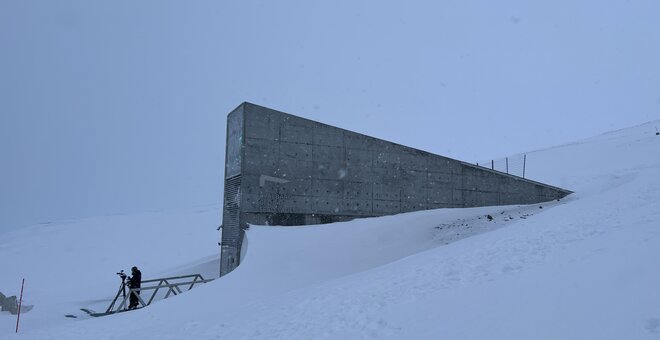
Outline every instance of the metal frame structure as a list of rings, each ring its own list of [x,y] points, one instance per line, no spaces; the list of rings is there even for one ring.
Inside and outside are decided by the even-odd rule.
[[[193,288],[195,284],[207,283],[215,279],[204,279],[200,273],[190,275],[143,280],[142,285],[147,284],[156,283],[158,284],[144,286],[137,288],[133,288],[127,287],[126,283],[122,283],[116,295],[105,313],[101,313],[94,316],[106,315],[129,310],[128,309],[127,301],[130,299],[130,295],[135,292],[139,301],[139,308],[145,307],[151,304],[154,300],[158,292],[162,289],[167,289],[164,299],[174,295],[180,294]],[[146,304],[138,292],[154,290]],[[119,306],[115,307],[119,299],[120,301]],[[188,289],[181,290],[185,285]],[[181,282],[175,282],[178,280],[186,280]]]

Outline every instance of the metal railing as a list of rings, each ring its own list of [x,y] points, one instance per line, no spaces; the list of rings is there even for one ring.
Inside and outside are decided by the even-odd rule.
[[[499,159],[495,159],[483,162],[477,162],[476,165],[482,167],[498,171],[519,177],[526,178],[527,156],[526,154],[521,154],[515,156],[507,157]]]
[[[197,284],[205,283],[213,281],[213,279],[204,279],[201,274],[189,275],[145,280],[141,281],[142,287],[138,288],[130,288],[127,283],[122,283],[115,297],[104,314],[111,314],[128,310],[127,302],[130,298],[131,294],[136,294],[139,304],[137,308],[145,307],[151,304],[155,299],[159,291],[163,290],[167,290],[163,299],[180,294],[191,289]],[[153,291],[146,303],[142,298],[139,292]],[[118,300],[120,303],[117,305]]]

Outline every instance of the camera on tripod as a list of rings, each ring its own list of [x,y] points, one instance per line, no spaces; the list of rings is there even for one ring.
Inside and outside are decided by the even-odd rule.
[[[127,277],[127,276],[122,269],[121,271],[116,273],[118,275],[119,275],[123,282],[124,281],[125,281]]]

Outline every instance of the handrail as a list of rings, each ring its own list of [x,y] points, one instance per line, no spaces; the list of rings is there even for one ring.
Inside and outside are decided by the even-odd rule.
[[[188,275],[178,276],[172,277],[160,278],[145,280],[141,281],[142,283],[157,282],[155,281],[166,280],[173,280],[191,277],[201,277],[201,274],[192,274]]]
[[[190,290],[197,284],[205,283],[213,281],[215,279],[204,279],[201,274],[193,274],[180,276],[152,279],[141,281],[141,285],[157,282],[157,285],[135,288],[128,287],[126,283],[122,283],[115,297],[106,311],[104,315],[120,312],[128,310],[127,302],[130,298],[131,294],[135,294],[138,299],[139,304],[137,308],[142,308],[151,305],[160,289],[167,289],[164,299],[174,295],[182,294],[185,291],[181,289],[181,286],[187,286],[186,291]],[[146,304],[140,295],[140,292],[154,290]],[[192,278],[192,280],[188,280],[181,282],[171,282],[173,281]],[[119,306],[115,309],[116,302],[121,299]]]

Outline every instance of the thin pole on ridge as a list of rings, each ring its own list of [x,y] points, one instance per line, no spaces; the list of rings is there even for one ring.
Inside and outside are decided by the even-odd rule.
[[[22,281],[21,290],[18,307],[17,319],[15,332],[18,333],[20,317],[21,312],[22,300],[24,285],[25,280],[23,277]]]

